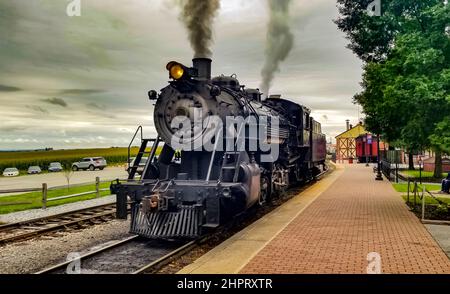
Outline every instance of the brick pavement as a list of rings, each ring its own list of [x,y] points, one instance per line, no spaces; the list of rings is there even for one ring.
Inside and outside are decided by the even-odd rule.
[[[381,257],[381,272],[386,273],[450,273],[450,261],[422,224],[408,209],[399,195],[387,181],[377,182],[371,168],[360,165],[346,166],[341,176],[323,193],[299,215],[279,234],[251,259],[249,263],[239,272],[244,273],[366,273],[368,264],[367,255],[371,252],[378,252]]]

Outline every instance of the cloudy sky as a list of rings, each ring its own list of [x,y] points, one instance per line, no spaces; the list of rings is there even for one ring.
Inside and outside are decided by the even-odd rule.
[[[126,146],[138,124],[145,126],[146,137],[150,137],[154,132],[152,117],[153,107],[146,94],[149,89],[159,90],[167,85],[168,77],[165,66],[168,61],[176,60],[189,65],[193,54],[186,37],[186,32],[178,18],[179,10],[174,0],[81,0],[82,16],[68,17],[65,10],[70,0],[0,0],[0,150],[40,148],[46,147],[65,148]],[[332,21],[338,15],[335,0],[293,0],[291,25],[295,38],[294,48],[277,75],[271,92],[288,97],[313,109],[314,117],[321,122],[327,135],[333,137],[345,129],[345,120],[349,119],[356,123],[358,119],[358,107],[352,104],[352,96],[360,90],[361,63],[345,46],[347,42]],[[220,13],[215,23],[214,32],[215,39],[213,73],[230,75],[236,73],[241,83],[251,87],[259,87],[260,73],[264,58],[264,47],[268,14],[265,0],[222,0]]]

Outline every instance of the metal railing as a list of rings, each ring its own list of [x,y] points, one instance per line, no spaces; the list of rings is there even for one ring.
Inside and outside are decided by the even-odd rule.
[[[42,183],[42,187],[38,188],[10,189],[6,190],[0,190],[0,195],[3,194],[40,192],[42,193],[41,204],[42,202],[42,209],[47,209],[47,203],[49,202],[72,198],[94,194],[96,198],[100,197],[100,193],[104,191],[108,191],[110,188],[100,188],[100,183],[111,182],[111,180],[106,180],[100,181],[100,177],[95,177],[95,190],[78,193],[74,194],[48,198],[48,193],[49,191],[67,188],[67,186],[62,186],[48,187],[47,183]],[[26,204],[32,204],[34,201],[12,201],[10,202],[0,202],[0,206],[8,206]],[[70,185],[70,187],[78,187],[88,185],[91,183],[84,183],[82,184]],[[14,195],[7,195],[3,197],[9,196],[13,197]]]
[[[417,210],[416,209],[418,203],[417,198],[420,200],[421,210],[421,221],[424,223],[441,223],[450,224],[450,221],[440,220],[431,220],[426,218],[426,197],[430,197],[439,205],[446,206],[450,210],[450,205],[439,199],[430,191],[426,187],[425,183],[419,185],[417,180],[412,181],[412,180],[408,178],[407,185],[407,203],[410,204],[410,195],[413,196],[413,210]]]
[[[130,142],[128,147],[127,164],[127,169],[131,168],[130,167],[131,152],[131,148],[133,143],[136,138],[137,135],[140,134],[140,144],[142,144],[143,138],[143,128],[140,124],[137,129]]]
[[[397,182],[398,182],[398,169],[392,166],[394,165],[388,161],[384,160],[382,160],[380,164],[381,164],[381,170],[385,177],[390,181],[394,180],[393,179]]]

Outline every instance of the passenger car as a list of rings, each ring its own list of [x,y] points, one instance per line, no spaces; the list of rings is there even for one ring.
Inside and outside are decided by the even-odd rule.
[[[102,157],[87,157],[89,158],[84,158],[79,161],[72,164],[72,170],[77,171],[81,169],[82,170],[89,170],[93,171],[97,169],[103,170],[107,165],[107,164],[106,160]]]
[[[6,168],[3,172],[3,176],[7,177],[11,177],[18,176],[19,174],[19,170],[16,168]]]
[[[59,172],[63,170],[63,168],[61,164],[62,163],[57,162],[53,162],[49,164],[48,171],[51,172]]]
[[[42,172],[41,168],[38,166],[30,166],[28,169],[28,174],[38,174]]]

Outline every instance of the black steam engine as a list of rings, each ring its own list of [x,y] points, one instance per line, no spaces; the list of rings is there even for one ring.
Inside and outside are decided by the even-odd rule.
[[[155,100],[154,121],[158,135],[157,139],[142,139],[142,144],[138,154],[129,170],[129,180],[116,180],[111,186],[112,193],[117,195],[117,217],[127,219],[127,205],[131,202],[131,232],[150,238],[195,238],[220,225],[234,216],[254,205],[262,205],[291,186],[313,178],[325,170],[326,140],[321,131],[321,125],[310,116],[310,109],[279,97],[272,97],[262,100],[262,94],[257,89],[245,89],[234,76],[222,76],[211,78],[211,60],[204,58],[193,59],[193,68],[188,68],[174,61],[167,65],[171,80],[161,92],[149,91],[149,99]],[[148,143],[153,143],[149,152],[147,148]],[[210,143],[208,150],[205,146],[206,141]],[[141,162],[143,158],[147,159],[144,166]],[[138,171],[142,176],[136,178]]]

